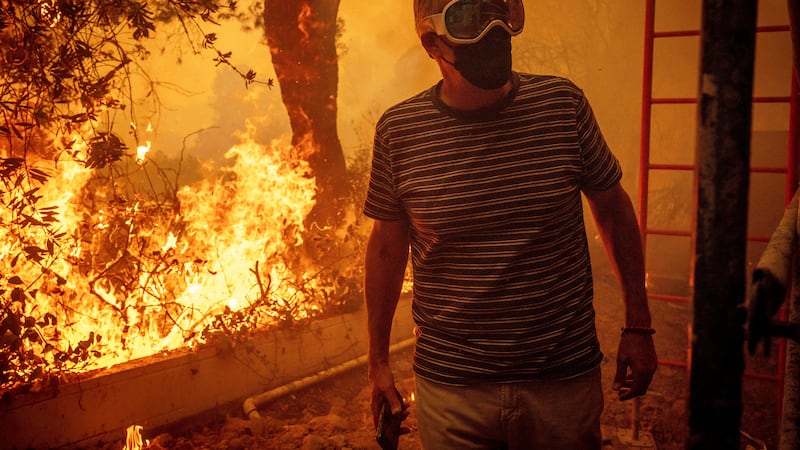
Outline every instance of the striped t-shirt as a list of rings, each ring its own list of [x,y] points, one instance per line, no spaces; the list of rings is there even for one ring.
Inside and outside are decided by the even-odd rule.
[[[564,78],[515,73],[513,91],[496,107],[466,114],[448,108],[437,98],[438,85],[388,109],[377,123],[370,182],[364,212],[371,218],[388,221],[406,220],[410,223],[413,290],[412,314],[419,331],[414,361],[415,374],[426,379],[449,384],[466,384],[483,381],[502,382],[578,376],[596,367],[602,359],[594,324],[592,277],[581,200],[581,189],[606,190],[621,180],[620,165],[605,142],[590,107],[581,90]]]

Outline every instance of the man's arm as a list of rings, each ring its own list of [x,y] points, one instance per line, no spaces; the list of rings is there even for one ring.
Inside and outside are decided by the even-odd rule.
[[[381,401],[384,397],[389,403],[394,416],[403,413],[402,399],[397,396],[393,377],[388,359],[392,321],[400,294],[407,262],[409,249],[409,227],[407,221],[385,221],[375,220],[367,243],[365,259],[365,274],[364,287],[368,328],[368,376],[372,392],[371,403],[374,421],[379,417]]]
[[[630,198],[621,185],[618,183],[606,191],[585,191],[589,204],[612,266],[620,282],[625,309],[625,327],[648,329],[651,325],[651,321],[645,285],[644,260],[638,223]],[[617,371],[614,381],[614,390],[620,390],[620,399],[625,400],[645,394],[657,367],[657,359],[651,334],[624,331],[620,339],[617,360]],[[627,374],[629,368],[632,374]]]
[[[791,278],[791,270],[795,248],[795,243],[798,233],[798,197],[800,197],[800,190],[797,190],[785,210],[781,219],[772,234],[766,248],[763,252],[754,271],[754,276],[759,276],[761,271],[768,271],[782,287],[788,288]]]
[[[792,327],[800,324],[789,324],[773,318],[777,313],[785,300],[786,294],[790,290],[791,276],[798,233],[798,198],[800,194],[798,189],[785,210],[782,218],[775,229],[752,274],[751,296],[748,306],[748,317],[747,332],[748,350],[751,355],[755,354],[759,342],[763,341],[765,354],[770,355],[771,337],[781,335],[795,338],[796,329]]]

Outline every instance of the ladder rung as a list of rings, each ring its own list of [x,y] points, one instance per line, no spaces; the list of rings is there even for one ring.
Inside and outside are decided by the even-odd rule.
[[[697,169],[694,165],[684,164],[648,164],[648,170],[676,170],[693,171]]]
[[[647,167],[650,170],[677,170],[692,171],[696,170],[696,166],[688,164],[648,164]],[[759,173],[782,174],[787,173],[787,168],[783,167],[750,167],[750,173]]]
[[[691,233],[688,231],[676,230],[656,229],[652,229],[647,229],[647,234],[666,236],[689,237],[691,237]]]
[[[690,301],[689,297],[672,295],[652,293],[648,292],[647,296],[650,299],[665,301],[669,301],[677,303],[687,303]]]
[[[683,98],[653,98],[651,101],[652,104],[692,104],[697,103],[697,98],[692,98],[687,97]]]
[[[653,32],[653,38],[660,38],[679,37],[700,36],[700,30],[678,30],[674,31]]]
[[[756,173],[766,173],[785,174],[788,170],[784,167],[751,167],[751,172]]]
[[[789,103],[792,99],[788,96],[775,96],[769,97],[753,97],[753,103]]]
[[[698,99],[689,97],[676,97],[672,98],[666,97],[661,98],[651,98],[651,104],[696,104]],[[753,97],[752,99],[753,103],[790,103],[791,99],[789,96],[763,96],[761,97]]]
[[[674,30],[672,31],[665,31],[653,32],[652,37],[655,38],[684,37],[699,36],[701,32],[700,30]],[[771,26],[760,26],[756,28],[756,32],[786,32],[790,31],[789,25],[773,25]]]

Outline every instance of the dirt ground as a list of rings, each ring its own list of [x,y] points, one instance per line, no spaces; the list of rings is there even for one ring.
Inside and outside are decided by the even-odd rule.
[[[261,420],[244,420],[240,407],[221,408],[213,419],[183,424],[156,436],[148,436],[151,449],[297,449],[312,450],[335,449],[377,449],[369,411],[365,368],[361,367],[263,406],[259,410]],[[610,387],[613,376],[621,316],[621,306],[613,278],[598,277],[596,284],[596,302],[598,331],[605,357],[602,368],[605,390],[605,407],[603,417],[604,449],[649,449],[676,450],[685,448],[687,429],[688,375],[686,370],[689,313],[687,304],[664,301],[652,301],[657,350],[661,363],[648,395],[640,400],[638,417],[634,418],[634,402],[619,402]],[[774,373],[776,361],[772,360],[747,358],[749,376],[744,379],[742,430],[771,449],[776,447],[777,422],[775,405],[777,393],[777,382],[751,373]],[[392,355],[392,364],[401,392],[408,397],[413,391],[413,377],[411,365],[412,348]],[[413,402],[405,424],[412,432],[401,437],[400,449],[420,450]],[[125,444],[120,442],[106,448],[119,450]],[[757,450],[761,445],[750,445]]]

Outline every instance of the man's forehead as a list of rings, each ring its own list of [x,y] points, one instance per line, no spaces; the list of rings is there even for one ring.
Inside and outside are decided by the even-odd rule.
[[[451,0],[415,0],[415,18],[417,22],[423,18],[430,15],[439,13]]]

